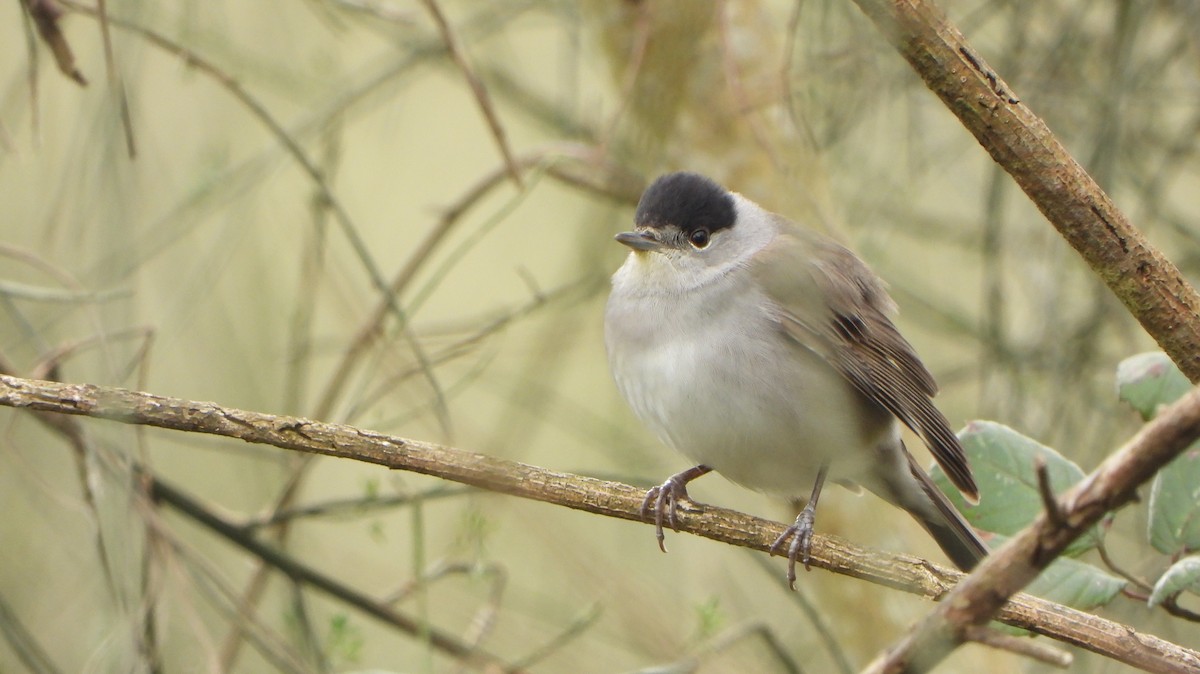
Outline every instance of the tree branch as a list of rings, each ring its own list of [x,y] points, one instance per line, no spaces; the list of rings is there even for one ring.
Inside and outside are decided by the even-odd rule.
[[[1012,177],[1056,229],[1083,258],[1193,383],[1200,383],[1200,296],[1172,263],[1142,237],[1099,186],[1075,160],[1045,124],[985,62],[935,4],[925,0],[853,0],[996,161]]]
[[[495,491],[615,518],[641,521],[640,509],[645,490],[628,485],[573,475],[429,443],[395,437],[347,426],[226,408],[211,403],[159,396],[117,388],[30,380],[0,375],[0,405],[39,411],[91,416],[133,424],[218,435],[316,454],[346,458],[434,476]],[[1024,594],[1013,597],[997,614],[995,619],[1132,664],[1153,663],[1163,671],[1181,662],[1200,664],[1200,654],[1124,625]],[[945,597],[961,574],[911,556],[863,550],[833,537],[816,534],[813,541],[812,565],[933,599]],[[698,505],[681,513],[680,530],[723,542],[766,552],[783,528],[781,524],[719,508]],[[1101,506],[1090,502],[1088,509]]]
[[[1009,598],[1038,576],[1069,544],[1108,513],[1136,498],[1135,489],[1190,446],[1200,434],[1200,387],[1196,388],[1157,416],[1090,475],[1057,500],[1055,517],[1045,512],[1001,548],[985,558],[971,574],[960,582],[914,630],[863,671],[875,674],[929,670],[965,639],[968,626],[984,624]],[[1131,657],[1122,661],[1153,672],[1200,672],[1200,657],[1191,652],[1175,661],[1143,660]]]

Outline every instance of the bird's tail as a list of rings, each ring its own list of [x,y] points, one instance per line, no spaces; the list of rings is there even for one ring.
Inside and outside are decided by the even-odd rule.
[[[909,453],[905,450],[910,470],[927,500],[921,504],[901,504],[930,534],[938,545],[956,566],[964,572],[969,571],[988,554],[988,549],[963,517]]]

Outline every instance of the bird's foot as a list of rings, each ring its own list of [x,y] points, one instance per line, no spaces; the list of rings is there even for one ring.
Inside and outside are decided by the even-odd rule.
[[[797,560],[801,561],[806,571],[810,570],[810,556],[815,518],[815,508],[810,507],[811,505],[805,507],[797,517],[794,524],[786,528],[771,546],[769,554],[773,555],[780,551],[785,542],[790,538],[791,542],[787,549],[788,566],[787,579],[791,589],[795,590],[796,572],[795,568]]]
[[[647,519],[653,511],[656,536],[660,550],[666,553],[664,527],[664,522],[678,533],[678,510],[681,502],[693,503],[688,494],[686,486],[692,480],[711,471],[708,466],[696,466],[692,468],[672,476],[661,484],[647,491],[640,510],[642,517]]]

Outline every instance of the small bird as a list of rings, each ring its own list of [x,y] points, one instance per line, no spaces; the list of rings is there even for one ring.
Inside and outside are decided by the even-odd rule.
[[[641,510],[646,518],[653,512],[659,546],[665,552],[663,523],[677,529],[677,509],[691,480],[715,470],[741,486],[795,498],[812,484],[809,500],[793,524],[774,543],[772,554],[788,543],[788,581],[794,586],[797,559],[808,569],[816,506],[827,475],[841,484],[861,486],[911,514],[930,534],[956,566],[967,571],[986,555],[985,545],[908,452],[901,438],[901,423],[923,439],[951,481],[970,502],[978,502],[978,491],[961,444],[932,400],[938,388],[932,376],[889,318],[896,308],[880,278],[845,246],[776,214],[696,173],[680,172],[662,176],[645,191],[636,209],[634,229],[614,237],[633,250],[614,276],[605,315],[605,340],[614,382],[637,416],[666,444],[698,463],[648,491]]]

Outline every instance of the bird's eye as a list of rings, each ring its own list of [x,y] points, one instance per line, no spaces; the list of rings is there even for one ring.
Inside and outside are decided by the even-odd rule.
[[[696,229],[689,234],[689,240],[692,245],[697,248],[703,248],[707,246],[710,240],[710,235],[707,229]]]

